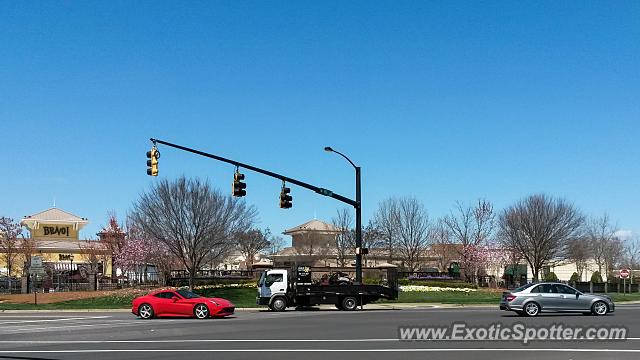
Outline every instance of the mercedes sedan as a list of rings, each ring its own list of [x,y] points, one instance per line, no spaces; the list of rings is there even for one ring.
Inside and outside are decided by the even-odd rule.
[[[559,283],[546,283],[530,283],[508,292],[503,293],[500,305],[500,310],[513,311],[522,316],[536,316],[541,312],[573,312],[582,313],[586,315],[604,315],[615,311],[615,305],[612,299],[606,295],[586,294],[581,292],[570,286]]]

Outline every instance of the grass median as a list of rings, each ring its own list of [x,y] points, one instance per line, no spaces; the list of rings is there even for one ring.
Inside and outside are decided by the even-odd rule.
[[[477,291],[467,293],[458,291],[400,292],[398,300],[379,302],[396,304],[407,303],[435,303],[469,305],[475,304],[482,305],[495,305],[499,303],[502,291],[498,290],[487,290],[481,289]],[[31,310],[35,309],[48,310],[76,310],[99,309],[130,309],[133,298],[141,295],[137,294],[119,294],[64,301],[35,305],[31,303],[10,303],[6,302],[0,303],[0,310]],[[255,307],[256,290],[252,288],[218,288],[198,291],[201,295],[208,297],[220,297],[230,300],[239,308]],[[640,301],[640,293],[625,294],[609,293],[616,303],[622,303],[626,301]]]

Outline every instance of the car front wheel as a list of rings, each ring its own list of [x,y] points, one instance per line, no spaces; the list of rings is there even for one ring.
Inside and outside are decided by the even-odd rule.
[[[194,310],[194,314],[196,318],[201,319],[205,319],[209,317],[209,311],[208,307],[204,304],[199,304],[195,306]]]
[[[270,307],[272,311],[278,312],[285,311],[285,310],[287,306],[286,300],[281,297],[279,297],[274,299]]]

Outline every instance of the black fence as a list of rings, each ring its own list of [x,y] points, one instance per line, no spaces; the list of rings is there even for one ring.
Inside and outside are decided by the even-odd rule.
[[[635,293],[639,292],[639,284],[630,284],[628,281],[626,284],[617,282],[600,283],[582,282],[569,282],[569,286],[570,285],[574,287],[581,292],[602,293],[608,292],[609,293],[613,292],[622,293]]]
[[[17,294],[21,293],[21,279],[13,277],[10,278],[6,277],[2,277],[0,280],[0,294]]]

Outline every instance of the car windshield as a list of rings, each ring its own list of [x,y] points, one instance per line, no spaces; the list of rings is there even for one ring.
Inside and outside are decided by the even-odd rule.
[[[181,296],[186,299],[197,298],[201,297],[200,296],[192,292],[185,290],[177,290],[176,292]]]
[[[512,292],[520,292],[536,284],[532,283],[529,283],[524,285],[523,285],[513,290]]]

